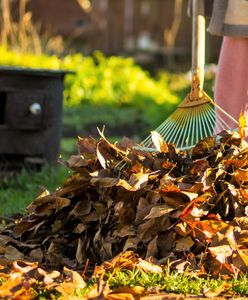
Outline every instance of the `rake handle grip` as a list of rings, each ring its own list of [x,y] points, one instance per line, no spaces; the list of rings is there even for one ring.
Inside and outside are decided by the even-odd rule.
[[[204,4],[204,0],[193,0],[192,27],[192,67],[193,83],[194,85],[194,81],[200,81],[196,84],[200,86],[199,87],[198,89],[203,90],[204,76],[205,54],[205,29]]]

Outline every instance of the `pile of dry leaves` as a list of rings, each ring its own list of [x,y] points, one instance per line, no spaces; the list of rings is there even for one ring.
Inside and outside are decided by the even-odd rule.
[[[120,144],[111,144],[102,134],[99,141],[92,138],[79,138],[78,143],[79,154],[70,158],[65,164],[74,171],[61,188],[51,193],[46,190],[27,207],[28,214],[0,232],[0,247],[2,256],[13,260],[22,259],[39,262],[44,266],[60,270],[65,266],[72,269],[93,271],[95,265],[100,264],[124,251],[131,250],[143,258],[153,257],[157,264],[163,264],[169,260],[177,268],[188,268],[202,272],[231,274],[248,271],[248,146],[239,133],[223,132],[218,136],[202,140],[190,151],[180,151],[165,143],[158,134],[153,133],[153,140],[157,150],[153,152],[133,147],[133,143],[125,138]]]

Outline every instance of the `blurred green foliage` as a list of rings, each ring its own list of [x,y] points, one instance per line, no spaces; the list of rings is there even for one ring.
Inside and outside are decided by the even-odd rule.
[[[179,97],[168,88],[168,77],[163,77],[155,79],[146,71],[139,66],[135,64],[131,58],[115,57],[116,56],[108,57],[97,51],[93,56],[86,57],[81,54],[68,55],[62,58],[44,55],[38,56],[31,54],[25,54],[13,52],[4,47],[0,47],[0,65],[18,66],[23,67],[72,70],[76,73],[73,75],[68,74],[65,79],[64,103],[66,107],[76,107],[87,104],[98,106],[111,106],[120,109],[130,107],[134,108],[142,114],[145,122],[151,125],[151,119],[156,121],[157,115],[161,114],[168,115],[179,101]]]
[[[126,105],[133,102],[138,106],[143,106],[143,100],[148,101],[152,101],[158,104],[166,103],[175,104],[178,100],[173,93],[171,93],[166,85],[166,80],[156,80],[140,67],[130,58],[126,58],[114,56],[108,58],[98,51],[92,56],[85,57],[81,54],[68,55],[62,58],[55,56],[38,55],[9,51],[5,46],[0,48],[0,65],[16,66],[34,68],[57,69],[73,70],[76,74],[74,75],[67,75],[66,80],[66,87],[65,96],[66,104],[70,106],[75,106],[88,101],[96,104],[101,103],[109,104]]]
[[[137,107],[144,107],[147,102],[153,102],[157,104],[163,104],[168,103],[169,105],[174,104],[178,101],[177,97],[169,90],[166,80],[161,81],[153,78],[130,58],[126,58],[113,56],[108,58],[98,51],[91,57],[84,57],[80,54],[66,56],[63,60],[63,68],[76,71],[76,77],[72,75],[67,76],[66,81],[66,89],[65,98],[69,105],[77,105],[83,101],[87,101],[97,104],[102,104],[102,103],[121,106],[125,106],[131,104]]]
[[[133,59],[114,56],[108,57],[97,51],[93,56],[84,56],[80,53],[69,55],[62,57],[42,55],[38,56],[33,54],[21,53],[10,51],[5,47],[0,47],[0,65],[16,66],[20,67],[54,69],[72,70],[75,74],[68,74],[65,78],[64,103],[65,110],[64,125],[68,127],[73,135],[80,134],[91,133],[91,128],[104,125],[113,129],[110,134],[115,135],[122,134],[126,135],[130,132],[132,137],[137,135],[144,137],[150,130],[155,128],[168,117],[189,91],[190,87],[190,74],[171,74],[165,71],[158,73],[156,77],[152,77],[149,73],[136,64]],[[204,85],[211,97],[212,93],[213,76],[209,71]],[[121,127],[126,128],[125,132],[116,130]]]
[[[40,55],[38,55],[26,53],[17,52],[9,50],[6,46],[0,46],[0,65],[13,66],[32,68],[56,69],[61,69],[62,67],[62,61],[58,57],[54,55],[52,56],[48,56],[44,54]]]

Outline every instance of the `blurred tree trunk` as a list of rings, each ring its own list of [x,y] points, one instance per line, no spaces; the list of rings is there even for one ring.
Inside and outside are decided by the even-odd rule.
[[[182,18],[183,0],[174,0],[174,15],[172,25],[170,28],[165,28],[164,33],[164,39],[168,58],[168,62],[169,68],[173,70],[175,67],[175,52],[174,54],[176,40],[179,30],[181,24]]]

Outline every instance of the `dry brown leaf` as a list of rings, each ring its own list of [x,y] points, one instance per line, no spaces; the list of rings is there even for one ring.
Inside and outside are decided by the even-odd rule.
[[[208,137],[204,139],[199,141],[195,147],[193,148],[192,153],[192,157],[197,159],[203,157],[208,154],[211,149],[214,148],[214,147],[216,143],[216,138],[214,137]]]
[[[131,294],[135,296],[137,295],[141,295],[145,292],[145,288],[141,286],[136,286],[134,287],[120,287],[116,289],[115,288],[112,292],[113,294],[116,293],[126,293]]]
[[[29,254],[29,256],[30,256],[32,260],[39,262],[42,262],[44,255],[44,254],[41,248],[35,248],[37,249],[33,249]]]
[[[237,250],[237,257],[236,255],[233,259],[233,262],[237,261],[236,262],[235,266],[236,264],[243,272],[247,273],[248,269],[248,250],[247,248],[245,249],[241,249]]]
[[[129,179],[128,184],[134,188],[135,190],[139,190],[140,189],[146,185],[148,181],[149,174],[139,173],[135,174],[132,174]]]
[[[204,296],[210,298],[214,298],[226,292],[226,291],[230,291],[231,287],[232,289],[232,285],[233,284],[226,282],[222,284],[216,288],[212,290],[207,290],[203,291]]]
[[[14,247],[10,245],[8,245],[5,249],[5,254],[4,256],[8,259],[12,261],[20,260],[24,259],[24,254],[19,251]]]
[[[157,235],[158,231],[157,223],[155,218],[151,218],[153,219],[147,219],[149,220],[144,223],[139,225],[137,229],[137,239],[140,241],[144,241],[142,242],[146,243],[150,241]]]
[[[97,146],[96,154],[97,152],[97,157],[102,167],[102,168],[106,169],[107,167],[107,163],[103,155],[102,155],[100,150],[99,149],[99,143]]]
[[[80,265],[81,264],[82,264],[84,260],[85,254],[85,250],[88,250],[86,249],[85,248],[85,241],[81,240],[83,239],[78,239],[78,241],[76,253],[76,259]]]
[[[71,201],[69,199],[62,197],[56,195],[56,194],[54,195],[49,195],[42,198],[37,198],[28,208],[29,212],[32,212],[39,216],[49,216],[57,212],[70,205]]]
[[[74,285],[74,289],[82,289],[86,287],[86,283],[83,279],[81,275],[77,272],[71,270],[65,267],[63,269],[63,273],[70,278],[70,280]]]
[[[248,169],[238,169],[235,173],[235,175],[234,175],[237,180],[242,183],[247,182],[248,182]]]
[[[161,205],[153,206],[150,211],[149,214],[143,219],[148,219],[157,218],[167,214],[174,210],[174,208],[169,206],[170,205],[164,204]]]
[[[91,159],[95,157],[96,155],[96,149],[97,141],[92,138],[84,138],[78,137],[77,146],[78,144],[78,150],[80,155],[84,155],[82,156],[87,159],[89,158]]]
[[[43,222],[45,221],[41,221],[38,219],[29,219],[24,217],[24,218],[18,221],[13,231],[13,234],[15,238],[18,238],[23,234],[28,231],[33,230],[38,226],[40,226],[45,223]]]
[[[145,260],[139,259],[138,263],[136,263],[136,267],[143,270],[143,271],[151,273],[162,273],[162,271],[163,271],[161,266],[153,264],[154,263],[150,263],[150,262]]]
[[[190,251],[191,248],[194,244],[195,243],[190,236],[186,236],[188,237],[184,237],[177,239],[175,248],[177,252],[178,251]]]
[[[151,135],[152,141],[154,145],[158,152],[161,152],[168,153],[169,150],[167,145],[162,137],[159,133],[155,131],[151,131]]]
[[[91,212],[91,205],[92,205],[91,201],[86,198],[82,200],[78,199],[79,201],[75,204],[73,209],[69,212],[69,216],[76,217],[81,217],[87,215]]]
[[[21,274],[15,274],[10,277],[6,283],[1,284],[0,293],[0,298],[3,299],[24,299],[26,300],[34,298],[35,295],[33,290],[27,287]]]
[[[83,156],[79,155],[73,155],[67,160],[66,164],[67,163],[68,168],[70,168],[74,170],[78,170],[83,167],[87,167],[89,163],[89,161],[84,159]]]
[[[247,123],[246,116],[241,112],[239,117],[239,121],[238,132],[241,138],[241,140],[244,140],[246,136]]]
[[[128,293],[115,293],[113,294],[108,294],[106,297],[106,299],[113,300],[133,300],[135,299],[132,294]]]
[[[232,249],[232,247],[228,245],[220,245],[222,246],[210,247],[208,248],[210,252],[219,262],[223,264],[227,263],[227,258],[232,256],[234,249]]]
[[[148,243],[147,248],[146,258],[151,257],[155,257],[159,252],[157,245],[157,237],[158,239],[157,235],[155,238]]]
[[[73,283],[71,282],[62,282],[61,284],[56,287],[56,291],[57,291],[62,294],[62,299],[67,300],[65,299],[70,299],[70,295],[71,297],[75,292],[75,287]]]
[[[123,251],[132,250],[133,250],[133,251],[137,249],[138,243],[137,237],[128,237],[128,239],[127,239],[123,248]]]

